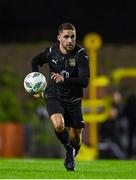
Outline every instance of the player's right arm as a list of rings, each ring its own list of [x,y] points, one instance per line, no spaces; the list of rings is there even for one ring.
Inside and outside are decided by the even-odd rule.
[[[46,49],[34,57],[31,61],[31,66],[32,72],[39,72],[39,65],[40,67],[44,64],[47,63],[49,54],[49,48]],[[38,94],[34,94],[34,97],[39,98],[41,97],[42,99],[44,97],[44,93],[40,93]]]
[[[31,60],[31,64],[32,72],[39,72],[39,65],[40,67],[44,64],[47,63],[49,54],[49,48],[46,49],[37,55]]]

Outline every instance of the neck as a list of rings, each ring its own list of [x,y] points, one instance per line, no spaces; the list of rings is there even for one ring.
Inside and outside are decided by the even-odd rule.
[[[68,51],[61,46],[61,43],[59,47],[60,49],[60,51],[64,54],[68,54],[72,51]]]

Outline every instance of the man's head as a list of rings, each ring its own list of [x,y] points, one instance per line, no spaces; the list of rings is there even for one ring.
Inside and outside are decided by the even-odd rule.
[[[73,50],[75,46],[76,42],[76,30],[74,26],[75,25],[73,25],[70,23],[64,23],[60,25],[58,29],[58,39],[60,43],[60,50],[65,54],[66,54]]]

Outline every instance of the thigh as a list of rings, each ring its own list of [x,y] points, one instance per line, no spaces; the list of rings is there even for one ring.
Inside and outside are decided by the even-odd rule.
[[[59,131],[63,130],[65,125],[64,123],[64,119],[63,117],[64,111],[63,107],[61,103],[58,99],[54,98],[48,98],[46,101],[47,109],[50,119],[51,120],[54,127],[57,131]]]
[[[79,102],[67,104],[65,113],[64,115],[65,123],[67,127],[71,127],[75,129],[79,129],[84,128],[84,123],[85,125],[83,118],[81,107],[81,101],[77,101]]]
[[[50,118],[51,116],[52,115],[58,113],[62,114],[63,115],[64,114],[64,110],[63,106],[60,101],[56,98],[48,98],[46,101],[47,110]]]

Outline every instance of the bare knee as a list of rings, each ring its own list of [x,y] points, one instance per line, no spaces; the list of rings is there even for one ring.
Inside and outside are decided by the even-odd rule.
[[[70,137],[72,142],[73,141],[78,144],[81,140],[80,134],[72,134],[72,136],[70,132]]]
[[[64,130],[64,124],[58,124],[54,127],[57,132],[60,132]]]
[[[59,132],[63,131],[65,127],[64,123],[64,119],[62,115],[63,114],[57,113],[52,115],[51,116],[50,118],[56,131]]]
[[[72,142],[76,145],[77,145],[81,144],[82,140],[82,129],[75,129],[71,128],[70,131],[70,138]]]

